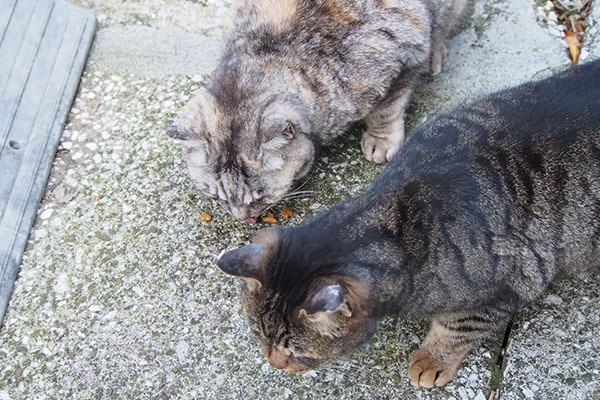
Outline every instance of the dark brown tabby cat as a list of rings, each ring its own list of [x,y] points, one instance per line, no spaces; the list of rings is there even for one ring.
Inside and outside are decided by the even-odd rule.
[[[598,268],[600,263],[600,60],[548,78],[494,94],[441,115],[418,128],[368,191],[344,202],[300,226],[262,230],[251,245],[227,252],[217,262],[222,271],[244,279],[243,305],[250,327],[261,340],[264,354],[275,367],[301,373],[348,352],[365,341],[376,331],[376,321],[386,314],[432,317],[432,326],[422,346],[414,356],[407,373],[413,384],[428,387],[448,384],[470,347],[502,325],[524,306],[538,297],[557,276],[585,268]]]
[[[195,185],[207,196],[218,199],[221,206],[237,219],[254,218],[289,192],[294,182],[306,174],[313,162],[315,147],[329,142],[346,131],[351,123],[364,118],[369,127],[363,136],[363,150],[367,158],[379,163],[387,161],[404,142],[404,111],[416,79],[424,72],[439,73],[446,55],[443,39],[463,10],[466,0],[244,0],[234,9],[234,23],[225,38],[224,54],[209,84],[190,101],[167,133],[182,142],[184,157]]]

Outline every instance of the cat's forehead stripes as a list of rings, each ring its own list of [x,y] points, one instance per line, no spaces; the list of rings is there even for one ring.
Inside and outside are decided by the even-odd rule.
[[[243,74],[239,61],[230,54],[224,56],[220,63],[219,67],[215,73],[214,77],[211,81],[208,90],[216,101],[223,115],[227,115],[236,111],[241,101],[242,90],[240,90],[239,84],[242,80],[240,78]]]
[[[275,345],[281,342],[282,337],[290,333],[286,326],[287,324],[287,318],[285,318],[285,314],[281,309],[283,304],[283,300],[280,294],[272,292],[265,297],[265,300],[262,304],[262,309],[259,313],[258,321],[261,332],[264,337],[271,345]],[[283,321],[282,319],[282,315],[284,315]]]

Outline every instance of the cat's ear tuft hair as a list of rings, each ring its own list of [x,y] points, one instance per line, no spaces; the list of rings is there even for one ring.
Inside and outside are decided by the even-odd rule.
[[[301,113],[292,105],[285,102],[274,102],[267,108],[262,116],[260,134],[260,141],[264,149],[269,150],[277,150],[285,145],[300,133],[308,134],[310,126]]]
[[[166,134],[173,139],[180,140],[184,141],[193,139],[196,136],[192,130],[188,129],[183,129],[174,123],[172,121],[170,125],[166,130]]]
[[[321,334],[331,338],[336,337],[343,327],[345,318],[351,317],[353,313],[353,308],[346,292],[343,286],[339,284],[330,284],[321,288],[314,293],[304,308],[300,309],[299,314],[300,318],[306,318],[313,327]]]
[[[217,265],[223,272],[245,280],[248,286],[251,291],[258,290],[262,286],[261,279],[262,281],[261,270],[262,260],[265,252],[265,248],[262,244],[255,243],[224,253],[217,261]]]
[[[294,136],[295,132],[292,124],[281,116],[271,116],[265,123],[261,132],[261,147],[266,150],[276,150],[286,145]]]
[[[216,128],[216,110],[214,104],[214,97],[206,88],[201,88],[198,92],[185,106],[182,110],[180,115],[175,122],[171,123],[166,132],[168,136],[174,139],[183,141],[200,139],[207,132],[214,132]]]
[[[286,121],[286,123],[281,133],[283,136],[289,139],[291,139],[294,135],[294,129],[292,125],[289,121]]]

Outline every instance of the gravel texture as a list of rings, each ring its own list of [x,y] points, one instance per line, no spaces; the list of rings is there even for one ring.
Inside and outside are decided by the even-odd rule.
[[[506,357],[507,365],[503,381],[494,368],[499,340],[488,341],[468,355],[454,380],[447,387],[430,391],[411,388],[406,375],[409,360],[427,331],[426,322],[387,318],[380,323],[380,331],[367,346],[347,358],[301,377],[271,368],[242,320],[237,281],[219,273],[214,262],[220,251],[244,244],[264,223],[251,225],[231,220],[216,204],[201,197],[191,185],[177,145],[164,134],[169,121],[212,72],[220,46],[220,35],[229,3],[220,1],[152,0],[77,1],[72,2],[94,11],[101,25],[59,148],[44,199],[41,204],[0,335],[0,399],[268,399],[487,399],[493,389],[503,398],[599,398],[598,368],[599,288],[590,277],[567,282],[527,309],[514,326]],[[450,43],[448,61],[444,73],[421,84],[410,109],[409,129],[439,110],[482,93],[547,74],[570,63],[563,43],[537,22],[537,8],[530,0],[483,0],[477,3]],[[365,161],[360,151],[358,130],[322,151],[304,188],[315,193],[273,208],[282,224],[298,224],[343,198],[365,189],[381,169]],[[283,221],[282,206],[290,207],[296,214]],[[213,216],[211,221],[200,221],[201,210]],[[492,373],[500,384],[492,387]]]
[[[600,284],[597,276],[586,275],[556,284],[541,301],[524,312],[515,324],[509,347],[508,361],[504,374],[504,399],[536,399],[540,398],[571,399],[600,399],[600,342],[598,338],[598,329],[600,325],[600,317],[598,313],[598,301],[600,297]]]
[[[592,59],[600,58],[600,2],[596,0],[592,3],[590,14],[588,18],[588,25],[582,46],[582,53],[590,54]]]

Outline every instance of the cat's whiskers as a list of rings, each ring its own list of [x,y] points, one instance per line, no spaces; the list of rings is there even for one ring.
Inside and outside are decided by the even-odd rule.
[[[289,193],[288,193],[282,197],[281,201],[285,201],[293,199],[310,197],[318,193],[317,191],[305,190],[307,191],[297,191]],[[266,213],[273,209],[279,203],[273,203],[258,213],[257,215],[261,215]]]
[[[298,191],[289,193],[285,195],[282,199],[283,200],[288,200],[293,198],[297,198],[308,197],[318,193],[317,191],[307,190],[303,191]]]
[[[336,372],[351,372],[356,371],[360,368],[358,366],[350,362],[345,361],[347,362],[340,362],[333,364],[329,364],[322,367],[321,368],[322,371],[329,372],[327,371]]]
[[[312,177],[315,173],[317,168],[311,168],[310,173],[299,186],[294,189],[297,191],[301,189],[310,181]]]

